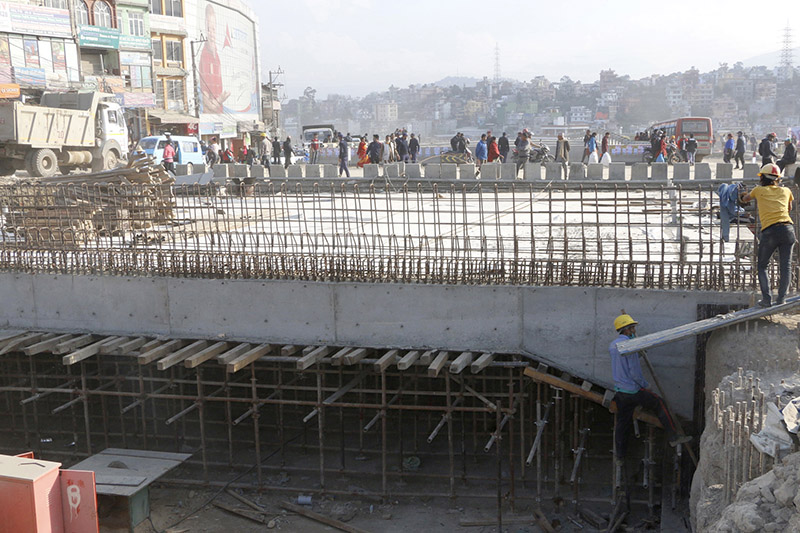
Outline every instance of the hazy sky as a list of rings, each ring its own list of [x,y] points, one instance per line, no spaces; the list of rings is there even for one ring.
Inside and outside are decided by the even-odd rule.
[[[287,97],[297,98],[308,85],[316,89],[318,99],[333,93],[361,96],[373,91],[383,91],[393,84],[399,87],[434,82],[448,76],[493,77],[495,44],[499,44],[502,76],[526,81],[541,74],[555,81],[568,74],[573,80],[595,81],[600,70],[608,68],[636,78],[685,70],[694,65],[702,71],[712,70],[722,62],[732,63],[781,49],[788,5],[736,0],[720,2],[704,0],[655,2],[638,0],[588,1],[529,0],[521,2],[492,2],[485,0],[315,0],[276,1],[249,0],[260,18],[262,69],[267,80],[267,71],[283,68]],[[795,47],[800,41],[800,18],[793,25]],[[775,20],[773,33],[765,32],[766,19]],[[658,3],[664,8],[659,13],[653,8]]]

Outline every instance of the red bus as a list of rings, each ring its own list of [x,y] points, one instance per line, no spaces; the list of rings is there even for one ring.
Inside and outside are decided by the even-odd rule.
[[[688,138],[689,134],[693,134],[698,144],[698,148],[695,158],[698,163],[705,157],[712,153],[712,145],[711,140],[713,135],[712,120],[706,117],[682,117],[654,124],[650,127],[650,131],[663,130],[668,138],[674,135],[678,141],[684,134]]]

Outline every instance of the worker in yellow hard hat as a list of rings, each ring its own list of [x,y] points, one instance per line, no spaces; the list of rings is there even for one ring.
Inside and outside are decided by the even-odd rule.
[[[611,357],[612,371],[615,387],[615,400],[617,408],[617,420],[615,428],[615,457],[619,460],[624,459],[627,446],[627,438],[633,424],[634,409],[639,406],[656,413],[666,432],[671,446],[690,441],[691,437],[678,435],[673,421],[662,398],[649,389],[649,384],[643,375],[639,359],[639,353],[621,355],[617,345],[618,343],[635,337],[638,323],[632,316],[623,313],[614,320],[614,328],[620,335],[610,344],[609,351]]]
[[[754,197],[757,201],[758,213],[761,225],[761,235],[758,248],[757,272],[762,298],[757,304],[762,307],[770,307],[772,303],[770,286],[767,270],[771,257],[777,248],[779,253],[780,277],[778,293],[775,305],[784,304],[785,296],[791,281],[791,262],[792,250],[796,239],[792,219],[790,215],[794,200],[791,190],[780,185],[782,171],[776,164],[768,163],[762,167],[759,175],[761,183],[748,193],[744,193],[741,197],[742,202],[749,203]]]

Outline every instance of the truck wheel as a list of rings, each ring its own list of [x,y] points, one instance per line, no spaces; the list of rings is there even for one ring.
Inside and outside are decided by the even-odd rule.
[[[92,165],[92,171],[97,172],[115,169],[119,163],[119,156],[115,150],[111,149],[100,157],[93,160]]]
[[[50,149],[38,149],[33,152],[30,159],[30,169],[34,176],[49,177],[53,176],[58,170],[58,161],[55,153]]]

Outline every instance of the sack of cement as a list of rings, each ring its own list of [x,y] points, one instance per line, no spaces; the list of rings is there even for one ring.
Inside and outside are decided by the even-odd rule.
[[[790,433],[797,434],[800,429],[800,398],[793,398],[781,411],[787,429]]]

